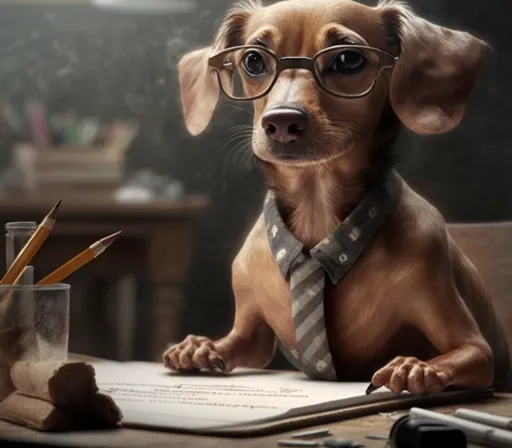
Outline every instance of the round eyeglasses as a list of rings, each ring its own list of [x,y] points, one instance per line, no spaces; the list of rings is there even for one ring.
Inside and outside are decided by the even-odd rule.
[[[224,94],[232,100],[255,100],[268,94],[275,84],[283,71],[289,69],[303,69],[311,72],[320,88],[333,96],[345,98],[359,98],[366,95],[375,87],[383,70],[392,67],[399,58],[377,48],[357,45],[340,45],[327,48],[318,52],[313,58],[301,57],[286,57],[280,58],[272,51],[262,46],[238,46],[224,50],[209,58],[209,66],[215,69],[220,87]]]

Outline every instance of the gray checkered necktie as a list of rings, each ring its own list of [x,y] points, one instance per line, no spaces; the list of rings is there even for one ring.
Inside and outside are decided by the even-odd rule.
[[[290,285],[292,298],[292,314],[297,340],[301,355],[302,370],[312,379],[329,380],[336,380],[336,376],[327,339],[327,335],[324,320],[324,299],[325,273],[321,264],[313,258],[307,257],[301,253],[297,257],[291,267]]]
[[[294,238],[282,220],[273,194],[269,193],[265,199],[264,214],[270,246],[282,275],[289,281],[292,299],[292,314],[296,337],[300,353],[291,353],[280,343],[281,349],[290,361],[311,379],[332,381],[337,379],[327,337],[324,316],[324,289],[327,275],[335,285],[348,273],[392,211],[401,190],[402,180],[393,170],[371,189],[363,200],[338,228],[334,233],[306,253],[301,243]]]

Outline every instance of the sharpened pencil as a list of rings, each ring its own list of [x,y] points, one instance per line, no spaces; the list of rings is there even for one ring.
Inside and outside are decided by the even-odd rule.
[[[115,240],[121,232],[120,231],[99,240],[77,255],[38,282],[37,285],[46,285],[59,283],[86,264],[93,260],[103,253]]]
[[[34,233],[19,253],[0,282],[0,284],[7,285],[13,283],[24,270],[26,266],[30,263],[51,232],[55,223],[57,212],[62,201],[59,201],[50,211],[43,220]]]

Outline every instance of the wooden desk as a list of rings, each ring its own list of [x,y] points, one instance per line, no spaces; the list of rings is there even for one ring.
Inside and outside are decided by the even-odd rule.
[[[7,440],[44,445],[78,447],[84,448],[93,447],[111,448],[150,447],[168,447],[215,448],[219,446],[226,448],[240,448],[277,447],[277,440],[288,439],[294,431],[266,437],[250,438],[245,439],[196,436],[173,433],[141,430],[125,429],[50,434],[40,433],[23,427],[0,421],[0,446],[7,448]],[[386,446],[384,441],[366,439],[366,435],[388,435],[394,421],[382,415],[372,415],[367,417],[352,419],[332,424],[318,426],[317,429],[328,427],[333,437],[359,441],[369,448],[382,448]],[[453,413],[457,408],[463,407],[494,413],[512,418],[512,394],[497,394],[495,398],[485,401],[432,408],[441,412]],[[75,354],[70,354],[69,359],[90,362],[98,361],[98,358]],[[404,415],[406,412],[397,412],[395,416]]]
[[[225,448],[241,448],[276,447],[278,440],[289,438],[291,433],[287,433],[265,437],[242,439],[231,439],[195,436],[158,432],[125,429],[90,432],[83,432],[56,434],[43,434],[0,421],[0,443],[1,447],[10,446],[1,440],[15,440],[33,443],[82,447],[101,447],[105,448],[116,447],[128,448],[133,447],[172,447],[215,448],[221,446]],[[386,446],[384,441],[365,439],[366,435],[373,434],[388,434],[394,421],[380,415],[376,415],[322,426],[329,428],[335,437],[359,441],[369,448],[382,448]],[[506,416],[512,417],[512,395],[499,395],[494,399],[487,402],[483,402],[438,408],[433,409],[452,413],[456,408],[463,407],[495,413]]]
[[[71,318],[71,332],[82,334],[84,339],[95,338],[97,346],[113,336],[101,333],[94,325],[95,316],[87,316],[84,308],[91,309],[90,302],[94,300],[102,305],[106,304],[113,310],[110,314],[117,317],[115,337],[118,341],[116,354],[90,352],[90,341],[85,340],[81,346],[72,348],[73,350],[121,360],[130,359],[133,353],[135,311],[134,307],[136,291],[132,280],[145,281],[150,285],[152,301],[146,306],[151,307],[148,328],[152,330],[149,350],[151,360],[159,361],[166,344],[177,339],[180,333],[180,316],[182,297],[182,288],[190,264],[194,222],[207,203],[204,197],[190,196],[178,202],[156,201],[145,204],[121,204],[104,197],[72,196],[62,192],[58,196],[54,194],[28,198],[19,197],[0,198],[0,222],[19,221],[40,221],[58,199],[63,198],[54,230],[33,261],[38,279],[81,251],[98,239],[120,230],[122,234],[109,250],[69,278],[72,287]],[[95,292],[80,290],[77,278],[84,275],[91,277],[101,275],[118,285],[117,291],[107,290],[108,297],[103,297],[99,302]],[[5,251],[5,239],[0,237],[0,257]],[[92,312],[102,313],[93,307]]]

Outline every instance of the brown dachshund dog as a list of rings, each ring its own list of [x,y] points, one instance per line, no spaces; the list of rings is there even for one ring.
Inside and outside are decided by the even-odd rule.
[[[392,145],[402,126],[424,136],[450,132],[460,123],[488,46],[470,34],[438,26],[418,17],[403,3],[385,0],[373,8],[350,0],[287,0],[265,7],[255,1],[237,6],[228,13],[212,46],[184,55],[178,66],[186,128],[196,136],[208,126],[221,90],[233,99],[252,99],[254,106],[253,152],[261,164],[284,220],[292,235],[307,248],[312,248],[333,232],[361,200],[375,180],[393,165]],[[442,390],[448,386],[471,388],[492,386],[499,390],[512,390],[512,376],[507,341],[476,270],[448,234],[440,212],[405,184],[392,212],[347,276],[337,285],[327,282],[324,300],[326,330],[338,381],[372,381],[375,386],[386,386],[395,392],[406,390],[417,394]],[[277,338],[290,351],[298,348],[292,319],[290,286],[281,275],[270,248],[263,215],[259,217],[232,265],[232,279],[236,308],[233,328],[227,336],[215,341],[193,335],[164,352],[164,365],[173,370],[217,369],[228,372],[237,367],[265,368],[274,356]],[[276,70],[278,58],[299,58],[308,58],[315,63]]]

